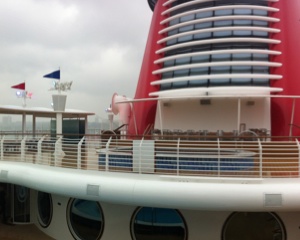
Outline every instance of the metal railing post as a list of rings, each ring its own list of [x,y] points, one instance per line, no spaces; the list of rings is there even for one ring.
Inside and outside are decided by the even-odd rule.
[[[106,144],[106,154],[105,167],[105,171],[109,171],[109,146],[112,139],[112,137],[110,137]]]
[[[21,144],[21,161],[24,162],[25,158],[25,154],[26,142],[27,136],[26,136],[22,139]]]
[[[179,159],[180,149],[180,138],[178,138],[177,145],[177,175],[179,175],[179,169],[180,161],[179,163],[180,157]]]
[[[258,140],[259,150],[259,157],[260,161],[259,159],[260,164],[259,169],[259,175],[261,179],[263,175],[263,168],[262,170],[263,166],[263,159],[262,154],[263,150],[262,152],[262,147],[260,139],[258,137],[257,142]]]
[[[220,151],[221,153],[220,147],[220,143],[219,138],[217,138],[218,152],[218,176],[222,175],[221,174],[221,167],[220,158],[221,160]]]
[[[77,168],[80,169],[81,167],[81,147],[83,142],[85,138],[86,137],[82,137],[82,138],[78,144],[77,157]]]
[[[1,140],[1,144],[0,142],[1,146],[1,161],[5,160],[4,159],[4,144],[5,136],[3,136]]]
[[[300,169],[299,171],[300,165],[300,144],[297,138],[296,137],[296,141],[298,148],[298,177],[300,177]]]
[[[58,166],[58,162],[62,155],[63,156],[64,154],[62,148],[62,135],[55,143],[55,148],[54,155],[55,159],[53,160],[55,161],[54,166]]]
[[[41,160],[42,156],[42,143],[44,140],[46,136],[47,135],[43,136],[42,136],[38,142],[37,145],[37,158],[38,164]]]
[[[141,161],[142,157],[142,152],[141,148],[142,150],[142,146],[144,139],[144,137],[143,137],[140,143],[139,148],[139,174],[143,173],[142,172],[141,167],[142,162],[141,164],[142,159]]]

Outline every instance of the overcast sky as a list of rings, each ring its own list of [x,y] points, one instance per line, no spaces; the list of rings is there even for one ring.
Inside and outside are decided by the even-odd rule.
[[[26,81],[26,90],[33,93],[32,99],[27,101],[27,107],[51,107],[51,95],[56,92],[49,91],[53,81],[42,76],[56,70],[61,69],[61,82],[73,81],[72,90],[68,92],[67,108],[85,110],[94,112],[101,117],[106,118],[105,109],[109,106],[113,93],[123,94],[129,97],[134,97],[135,90],[140,70],[152,14],[146,0],[14,0],[0,1],[0,26],[1,30],[0,47],[0,88],[1,94],[0,105],[22,105],[22,100],[15,96],[15,91],[11,86]]]

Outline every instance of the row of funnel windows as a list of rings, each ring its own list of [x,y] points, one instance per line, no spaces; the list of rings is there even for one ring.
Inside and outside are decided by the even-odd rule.
[[[214,54],[180,57],[164,62],[163,68],[167,68],[180,65],[201,63],[218,62],[225,62],[222,66],[209,66],[168,71],[162,72],[161,79],[202,75],[208,75],[207,80],[202,78],[197,81],[184,81],[162,84],[161,90],[190,87],[198,87],[221,86],[232,85],[237,86],[242,85],[253,86],[269,86],[269,80],[267,76],[263,78],[249,78],[249,74],[269,74],[269,67],[264,65],[252,65],[234,66],[227,63],[231,61],[258,61],[269,62],[269,55],[262,53],[252,53],[248,51],[244,53],[234,53]],[[189,46],[176,48],[166,52],[165,57],[189,53],[207,51],[237,49],[259,49],[268,50],[269,46],[267,43],[251,42],[251,38],[264,38],[268,39],[269,34],[268,31],[260,31],[247,29],[243,30],[233,30],[213,31],[214,28],[227,27],[264,27],[266,30],[268,26],[268,20],[264,21],[253,19],[242,19],[209,21],[191,24],[169,30],[167,35],[170,36],[185,32],[189,32],[192,34],[176,37],[165,42],[167,46],[175,45],[181,43],[200,40],[223,38],[228,38],[245,37],[249,38],[249,42],[242,42],[218,43]],[[207,11],[185,15],[181,17],[175,18],[169,22],[169,26],[175,26],[178,24],[196,20],[214,17],[229,16],[260,16],[265,17],[269,15],[267,10],[247,8],[234,8],[238,5],[232,5],[231,8],[211,11]],[[178,13],[203,7],[211,7],[234,4],[250,4],[245,1],[221,1],[215,2],[213,1],[208,3],[197,4],[171,12],[175,17]],[[226,78],[210,79],[209,75],[214,75],[216,74],[247,74],[248,76],[244,78]],[[266,2],[256,1],[252,1],[251,4],[266,5]],[[201,33],[191,32],[200,29],[212,29]],[[181,1],[176,4],[180,4],[188,1]]]
[[[269,62],[269,55],[262,53],[253,53],[249,52],[241,53],[228,53],[218,54],[213,54],[190,56],[169,60],[164,63],[164,67],[166,71],[162,73],[161,78],[163,79],[167,79],[179,77],[198,76],[207,75],[207,79],[203,79],[198,81],[188,82],[190,81],[183,81],[175,83],[167,83],[161,85],[161,90],[186,87],[199,87],[232,85],[263,86],[269,86],[269,80],[267,76],[264,78],[249,78],[249,76],[245,78],[241,78],[229,79],[231,78],[221,79],[209,80],[209,75],[224,74],[262,74],[269,75],[269,67],[263,65],[247,65],[248,61],[257,62]],[[206,63],[210,62],[224,62],[224,65],[219,66],[189,67],[193,64]],[[187,65],[187,68],[183,69],[167,71],[168,67]],[[246,65],[229,65],[232,62],[240,62],[244,61]],[[211,47],[214,45],[207,45],[206,51],[216,50],[218,49]],[[262,46],[254,49],[262,49],[267,50],[267,44],[259,44]],[[192,52],[198,52],[191,49],[185,49],[185,51],[180,51],[185,53]],[[246,48],[235,48],[234,50],[242,50]],[[249,43],[249,47],[245,50],[253,49]],[[229,49],[225,47],[219,49]]]
[[[200,2],[196,0],[194,4],[184,5],[183,6],[182,8],[176,9],[172,12],[173,15],[176,14],[183,12],[188,11],[195,9],[207,8],[219,6],[234,5],[252,5],[263,6],[267,6],[269,5],[268,1],[262,0],[210,0],[212,1],[207,0],[199,3]],[[174,7],[178,6],[178,5],[185,4],[189,2],[193,2],[195,0],[177,0],[179,1],[174,1],[171,6]]]
[[[180,43],[191,41],[210,39],[229,37],[251,37],[268,38],[269,34],[267,30],[268,25],[268,21],[257,20],[253,19],[235,19],[233,20],[227,19],[225,20],[209,21],[187,25],[177,28],[168,31],[168,36],[172,36],[181,33],[187,32],[191,32],[191,34],[177,37],[167,41],[166,45],[169,46]],[[170,26],[172,25],[178,24],[185,21],[189,18],[193,19],[199,17],[196,15],[203,15],[203,13],[199,14],[195,14],[175,19],[170,22]],[[238,29],[234,30],[234,27],[260,27],[265,29],[260,31],[259,30],[243,29]],[[213,31],[214,28],[220,28],[222,27],[231,27],[233,30],[224,29],[226,30]],[[201,33],[194,33],[191,31],[201,30],[204,29],[211,29]],[[268,13],[265,11],[266,15]]]

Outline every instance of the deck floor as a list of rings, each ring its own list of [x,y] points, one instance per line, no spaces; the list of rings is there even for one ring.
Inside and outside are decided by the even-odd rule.
[[[27,225],[8,225],[0,223],[0,239],[3,240],[52,240],[54,239],[46,235],[35,226],[33,224]]]

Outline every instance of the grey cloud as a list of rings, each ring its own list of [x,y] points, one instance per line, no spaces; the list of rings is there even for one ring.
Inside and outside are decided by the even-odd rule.
[[[68,101],[67,106],[71,108],[86,109],[100,115],[104,114],[103,110],[109,105],[112,94],[116,92],[133,97],[139,73],[152,13],[146,0],[133,0],[129,1],[119,0],[112,1],[86,0],[13,0],[13,1],[0,1],[0,28],[1,32],[0,45],[0,77],[1,95],[0,104],[20,104],[20,99],[16,99],[10,86],[26,80],[27,89],[33,92],[33,99],[28,101],[29,106],[49,106],[51,99],[51,94],[48,90],[51,86],[51,80],[42,78],[43,75],[60,67],[61,69],[62,81],[73,81],[72,91],[68,93]]]

